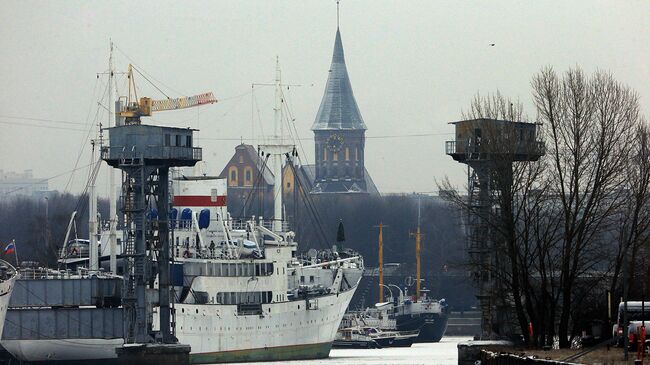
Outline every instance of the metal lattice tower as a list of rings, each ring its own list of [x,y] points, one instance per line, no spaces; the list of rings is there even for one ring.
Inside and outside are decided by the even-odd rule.
[[[538,140],[537,131],[537,124],[491,119],[475,119],[450,123],[455,125],[455,140],[446,142],[446,154],[451,156],[454,160],[468,165],[467,230],[467,243],[466,248],[470,259],[471,269],[478,288],[477,299],[479,300],[482,317],[482,337],[489,338],[494,334],[496,295],[502,293],[500,283],[493,275],[495,269],[501,265],[496,248],[503,239],[497,232],[491,219],[500,214],[499,198],[505,193],[510,193],[513,182],[512,163],[524,161],[537,161],[544,153],[544,143]]]
[[[111,166],[123,170],[121,210],[125,217],[124,240],[124,247],[123,251],[126,262],[124,273],[123,305],[126,321],[124,338],[126,343],[175,343],[170,294],[170,280],[169,213],[169,167],[194,166],[201,158],[201,148],[193,147],[193,130],[187,129],[144,125],[137,123],[109,128],[109,146],[102,147],[102,158]],[[152,330],[153,313],[152,308],[156,303],[159,307],[160,329],[157,333]],[[157,277],[158,281],[158,301],[150,297]]]

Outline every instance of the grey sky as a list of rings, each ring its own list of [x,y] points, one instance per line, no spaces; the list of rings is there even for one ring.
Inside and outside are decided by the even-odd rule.
[[[305,85],[290,90],[289,99],[300,136],[312,138],[310,127],[317,112],[328,73],[336,27],[335,0],[311,1],[109,2],[66,1],[4,1],[0,17],[0,81],[0,169],[21,171],[30,167],[38,177],[49,177],[72,169],[87,133],[80,131],[27,126],[44,125],[60,128],[85,129],[93,122],[104,85],[97,82],[95,74],[107,70],[109,37],[116,43],[115,67],[124,71],[130,60],[162,83],[157,83],[169,96],[189,95],[211,90],[221,102],[211,106],[156,114],[150,123],[198,127],[202,138],[240,138],[251,142],[251,83],[272,81],[276,54],[280,57],[284,82]],[[363,1],[343,0],[341,4],[341,30],[347,65],[357,101],[367,126],[366,166],[382,192],[435,191],[434,181],[447,175],[459,188],[465,184],[465,169],[444,155],[444,142],[453,130],[447,123],[458,118],[477,91],[485,93],[499,89],[504,95],[522,99],[532,117],[529,78],[544,65],[553,65],[559,72],[578,64],[589,73],[599,68],[612,71],[615,77],[638,91],[645,116],[650,114],[650,1]],[[231,156],[238,141],[201,140],[208,174],[217,174]],[[272,90],[268,87],[255,92],[266,132],[272,129]],[[164,96],[138,77],[141,94],[161,99]],[[88,170],[79,170],[72,181],[72,191],[81,190]],[[83,125],[6,118],[10,116],[87,123]],[[51,180],[50,187],[62,190],[69,179],[67,175]],[[302,140],[309,162],[313,161],[313,141]],[[374,138],[379,136],[436,133],[428,137]],[[78,166],[90,163],[89,147],[85,147]],[[99,194],[107,195],[106,184],[99,183]],[[106,113],[100,110],[99,118],[105,123]],[[124,80],[119,85],[124,95]]]

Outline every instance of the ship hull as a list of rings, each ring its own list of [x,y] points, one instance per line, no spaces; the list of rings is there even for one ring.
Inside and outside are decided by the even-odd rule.
[[[4,327],[5,319],[14,285],[15,285],[16,275],[14,274],[13,276],[7,279],[0,282],[0,334],[1,336]]]
[[[448,318],[447,314],[427,313],[426,314],[414,315],[407,314],[395,316],[398,331],[408,331],[419,330],[420,332],[415,341],[419,343],[424,342],[439,342],[446,331]]]
[[[448,316],[443,314],[444,315],[438,315],[433,318],[429,318],[425,319],[425,324],[421,327],[420,332],[415,342],[439,342],[445,334],[447,328]]]
[[[3,346],[15,357],[22,361],[37,362],[44,365],[61,363],[72,364],[87,364],[90,360],[94,364],[109,365],[118,364],[118,360],[115,354],[115,349],[123,345],[123,341],[119,339],[108,340],[98,339],[79,339],[77,340],[40,340],[32,341],[16,340],[3,342]],[[294,345],[277,347],[215,352],[210,353],[190,354],[190,360],[192,364],[265,361],[282,361],[328,358],[332,343],[316,344]]]
[[[196,364],[255,361],[275,361],[324,358],[328,356],[342,317],[352,297],[354,289],[336,295],[328,295],[317,298],[318,310],[307,309],[306,301],[294,301],[275,304],[264,308],[263,315],[225,317],[222,315],[203,313],[202,309],[209,310],[209,306],[193,305],[177,305],[177,335],[180,342],[191,346],[191,363]]]
[[[117,363],[117,356],[114,349],[123,345],[123,339],[43,339],[39,340],[3,340],[2,345],[12,356],[21,361],[33,362],[54,363],[62,361],[70,363],[87,363],[91,361],[98,364],[110,364]]]
[[[282,346],[277,347],[215,352],[209,353],[191,354],[191,364],[197,364],[225,363],[238,362],[277,361],[319,359],[328,357],[332,344],[330,341],[325,343]]]
[[[227,315],[233,311],[233,306],[176,304],[177,318],[177,335],[179,342],[191,346],[190,360],[191,364],[202,364],[257,361],[278,361],[316,359],[328,357],[340,322],[354,292],[354,288],[338,295],[333,294],[316,298],[318,303],[318,309],[307,309],[305,300],[275,303],[264,306],[265,315]],[[2,344],[13,356],[22,361],[50,363],[95,361],[105,364],[115,363],[118,359],[114,349],[123,345],[123,339],[70,339],[50,340],[3,340]]]

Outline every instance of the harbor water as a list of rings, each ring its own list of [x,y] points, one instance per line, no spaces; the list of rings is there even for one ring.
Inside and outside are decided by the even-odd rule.
[[[390,365],[394,364],[407,365],[456,365],[458,360],[457,347],[457,343],[472,339],[469,337],[445,337],[438,343],[415,343],[409,348],[402,348],[398,347],[377,349],[332,349],[329,358],[318,360],[292,361],[277,362],[247,363],[245,364],[257,364],[261,365],[278,364],[299,365],[308,364],[337,365],[347,364],[370,365]]]

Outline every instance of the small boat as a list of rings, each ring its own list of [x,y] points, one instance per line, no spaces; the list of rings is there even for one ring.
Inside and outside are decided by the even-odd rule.
[[[360,330],[383,347],[410,347],[418,336],[419,332],[418,330],[410,331],[396,331],[384,330],[373,327],[362,327]]]
[[[359,349],[363,348],[367,349],[378,348],[382,347],[373,339],[365,333],[361,331],[359,327],[354,327],[352,328],[346,328],[338,330],[334,341],[332,347],[335,348],[352,348]]]

